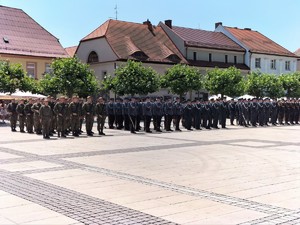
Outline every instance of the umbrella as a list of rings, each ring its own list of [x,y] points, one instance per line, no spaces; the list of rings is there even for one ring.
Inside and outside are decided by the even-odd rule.
[[[30,92],[25,92],[17,90],[15,93],[11,94],[12,97],[19,98],[46,98],[46,96],[39,94],[34,94]]]
[[[219,95],[213,95],[209,97],[209,100],[214,99],[216,99],[221,98],[221,94],[217,94]],[[231,100],[232,98],[226,95],[222,96],[227,99],[225,100]]]
[[[252,99],[256,97],[246,94],[245,95],[235,98],[238,99]]]

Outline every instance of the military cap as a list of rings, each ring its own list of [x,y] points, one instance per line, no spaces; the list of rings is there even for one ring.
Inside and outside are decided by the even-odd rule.
[[[93,97],[89,96],[86,98],[89,99]]]

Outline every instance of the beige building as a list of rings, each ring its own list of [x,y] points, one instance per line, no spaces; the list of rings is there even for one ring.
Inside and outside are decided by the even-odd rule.
[[[300,48],[298,50],[293,53],[298,56],[299,56],[299,58],[297,60],[297,71],[300,71]]]
[[[142,24],[115,20],[109,20],[81,40],[75,54],[83,63],[89,63],[91,68],[94,70],[98,80],[102,81],[108,74],[113,76],[116,68],[130,59],[142,62],[147,67],[151,67],[160,74],[164,74],[168,68],[178,63],[188,63],[182,54],[168,37],[161,27],[156,27],[151,25],[150,21],[147,21]],[[160,93],[155,94],[166,95],[169,94],[167,90],[161,90]],[[71,48],[67,51],[72,53]],[[111,97],[115,95],[110,92]]]
[[[66,52],[59,42],[60,41],[41,26],[22,10],[3,6],[0,6],[0,60],[5,60],[11,63],[20,63],[29,76],[39,79],[44,73],[51,72],[50,64],[54,58],[68,57]]]

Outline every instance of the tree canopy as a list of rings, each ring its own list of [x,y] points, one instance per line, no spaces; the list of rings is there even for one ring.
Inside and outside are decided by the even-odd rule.
[[[285,74],[280,75],[279,78],[282,84],[282,86],[285,92],[287,97],[299,97],[300,95],[300,73],[298,72],[295,73]]]
[[[90,70],[89,65],[80,62],[76,56],[72,58],[63,58],[54,60],[51,65],[52,70],[52,74],[46,74],[43,79],[40,80],[40,85],[42,90],[44,94],[52,94],[54,95],[60,93],[64,94],[70,97],[74,94],[77,94],[81,97],[85,97],[95,94],[99,89],[99,85],[97,80],[92,70]]]
[[[17,89],[21,91],[31,91],[35,93],[36,91],[36,80],[26,75],[26,73],[23,69],[21,64],[12,64],[6,61],[0,61],[0,92],[5,92],[14,93]]]
[[[113,91],[119,95],[126,95],[124,94],[136,95],[134,94],[144,95],[155,92],[159,90],[160,84],[159,75],[150,67],[147,68],[143,66],[141,62],[138,62],[130,60],[125,64],[116,69],[114,77],[108,76],[103,83],[104,89]]]
[[[244,78],[240,70],[235,67],[230,67],[226,69],[221,69],[217,68],[210,70],[207,71],[206,79],[205,80],[205,86],[208,91],[213,94],[218,94],[232,96],[238,96],[244,93]]]
[[[203,78],[199,70],[193,67],[191,67],[187,65],[181,64],[177,64],[167,70],[166,74],[161,78],[162,87],[167,88],[174,94],[176,94],[182,97],[184,94],[190,91],[196,91],[201,89],[203,84]]]

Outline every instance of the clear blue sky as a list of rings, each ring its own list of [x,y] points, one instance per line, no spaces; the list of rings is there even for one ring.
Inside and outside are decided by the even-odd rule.
[[[64,47],[77,45],[81,39],[110,18],[115,18],[115,6],[118,5],[118,19],[120,20],[140,23],[148,19],[156,26],[160,20],[172,19],[174,25],[207,30],[214,30],[214,23],[220,21],[227,26],[243,28],[248,27],[258,31],[265,35],[284,47],[293,52],[300,47],[300,0],[252,0],[248,1],[240,0],[186,0],[182,1],[170,0],[63,0],[0,0],[0,5],[3,5],[22,9],[51,33],[58,38]]]

